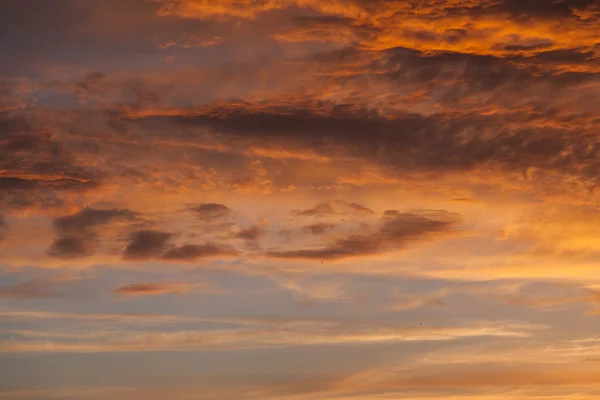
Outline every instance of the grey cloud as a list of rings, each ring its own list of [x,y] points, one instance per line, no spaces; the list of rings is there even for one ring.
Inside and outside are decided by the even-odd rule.
[[[192,245],[190,244],[172,248],[163,254],[162,258],[169,260],[173,260],[194,261],[199,258],[223,255],[230,255],[235,254],[235,250],[229,246],[221,246],[210,243],[200,245]]]
[[[51,245],[47,252],[48,255],[55,258],[66,259],[73,259],[87,257],[93,255],[95,246],[94,242],[96,238],[94,234],[87,233],[85,237],[77,236],[60,236]]]
[[[124,259],[129,260],[141,260],[158,257],[165,251],[165,246],[173,234],[165,232],[148,230],[144,230],[142,231],[138,231],[133,233],[130,241],[123,254]]]
[[[190,206],[188,209],[192,211],[202,220],[212,220],[222,218],[230,215],[234,212],[231,209],[222,204],[214,203],[205,203],[193,206]]]
[[[152,259],[163,260],[193,262],[200,258],[224,255],[231,255],[236,253],[235,249],[230,246],[218,245],[213,243],[197,244],[184,244],[180,246],[170,245],[170,241],[173,237],[173,233],[159,231],[147,230],[133,232],[130,242],[124,251],[123,258],[126,260],[134,261]]]
[[[77,86],[82,89],[89,90],[94,89],[92,88],[106,78],[106,74],[99,72],[94,72],[96,73],[91,73],[87,75],[86,75],[82,81],[77,83]]]
[[[177,126],[208,126],[220,133],[223,139],[239,146],[249,146],[256,141],[265,141],[288,148],[311,149],[322,155],[331,156],[345,155],[370,160],[400,174],[410,171],[448,172],[469,170],[488,165],[498,166],[506,170],[521,172],[530,167],[579,175],[587,179],[597,179],[600,162],[589,155],[599,146],[597,139],[576,126],[570,131],[550,126],[526,126],[533,120],[547,120],[545,109],[528,113],[515,112],[511,115],[437,114],[427,116],[399,112],[392,118],[379,116],[377,112],[362,110],[348,110],[336,105],[327,115],[317,114],[309,109],[280,108],[274,107],[271,112],[229,109],[219,116],[207,113],[190,117],[146,117],[139,122],[150,129],[154,121],[169,121]],[[491,88],[508,79],[501,74],[483,79],[477,84]],[[305,215],[329,214],[331,206],[324,205],[321,210],[306,211]]]
[[[128,219],[130,220],[135,218],[136,214],[130,210],[124,209],[100,209],[86,208],[81,211],[73,215],[61,217],[55,219],[53,225],[56,230],[62,234],[79,234],[84,233],[89,229],[96,226],[106,224],[117,218]]]
[[[55,258],[70,259],[86,257],[94,254],[97,235],[93,228],[107,224],[116,219],[133,220],[137,215],[131,211],[124,209],[98,209],[86,208],[75,214],[57,218],[53,222],[53,228],[57,232],[58,236],[54,242],[48,250],[47,254]]]
[[[509,12],[514,17],[518,19],[526,19],[539,18],[543,19],[562,18],[567,18],[578,19],[573,11],[578,10],[592,8],[594,5],[594,1],[586,0],[564,0],[560,1],[540,0],[506,0],[496,4],[489,9],[490,13],[499,12]]]
[[[543,44],[527,45],[506,45],[504,46],[504,50],[509,51],[526,51],[539,50],[550,47],[553,44],[549,43],[541,43]]]
[[[102,182],[103,178],[99,172],[88,167],[80,165],[63,145],[49,134],[50,128],[30,116],[26,117],[22,113],[0,112],[0,141],[2,141],[2,150],[0,154],[0,201],[6,208],[19,208],[24,207],[31,203],[33,198],[41,206],[52,205],[62,193],[83,192],[96,187]]]
[[[402,212],[391,210],[384,214],[380,227],[376,231],[349,233],[346,238],[339,239],[320,248],[283,251],[270,251],[267,255],[276,258],[303,259],[337,259],[369,255],[403,249],[412,243],[430,240],[439,235],[446,235],[457,232],[457,225],[460,219],[459,215],[443,211],[428,211]]]
[[[303,227],[303,231],[310,234],[317,235],[321,235],[332,229],[336,227],[337,225],[330,223],[316,223],[318,224],[314,224],[308,225]]]
[[[373,214],[373,211],[366,207],[357,203],[349,203],[342,201],[330,201],[318,204],[312,208],[300,210],[294,210],[293,213],[300,216],[324,216],[329,215],[352,214]]]
[[[261,236],[265,234],[265,230],[259,226],[254,225],[246,228],[242,228],[237,232],[233,236],[234,238],[241,239],[251,242],[255,241]]]
[[[8,232],[9,227],[5,217],[1,214],[0,215],[0,241],[4,240],[7,232]]]

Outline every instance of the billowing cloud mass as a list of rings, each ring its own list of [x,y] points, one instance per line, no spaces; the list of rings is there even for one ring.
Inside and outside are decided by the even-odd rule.
[[[0,6],[0,319],[0,374],[0,399],[233,399],[472,400],[539,399],[590,400],[600,398],[600,346],[597,329],[600,308],[600,2],[588,0],[127,0],[80,1],[4,0]]]

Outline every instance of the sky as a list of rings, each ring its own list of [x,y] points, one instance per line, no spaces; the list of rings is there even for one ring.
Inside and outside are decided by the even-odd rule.
[[[590,400],[600,398],[600,4],[590,0],[2,0],[0,10],[0,399],[15,400],[540,400]]]

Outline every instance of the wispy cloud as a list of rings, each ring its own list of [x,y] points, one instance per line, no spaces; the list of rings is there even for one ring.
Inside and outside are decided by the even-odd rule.
[[[133,333],[122,332],[118,334],[114,332],[99,340],[84,342],[80,341],[68,343],[55,341],[38,342],[32,341],[14,341],[4,343],[3,352],[59,352],[148,351],[198,351],[320,345],[359,344],[414,341],[441,341],[472,337],[527,337],[532,335],[528,327],[493,326],[451,327],[429,328],[374,326],[370,328],[332,323],[318,323],[311,326],[302,324],[298,325],[292,322],[291,326],[274,326],[269,328],[226,330],[204,330],[169,332],[160,332],[152,331]]]

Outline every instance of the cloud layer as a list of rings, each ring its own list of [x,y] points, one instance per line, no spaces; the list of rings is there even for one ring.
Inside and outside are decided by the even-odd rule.
[[[597,318],[600,313],[600,200],[598,187],[600,172],[600,3],[586,0],[439,0],[432,2],[381,0],[137,0],[75,1],[7,0],[0,3],[0,316],[0,398],[23,399],[270,399],[501,400],[506,398],[588,400],[600,397]]]

